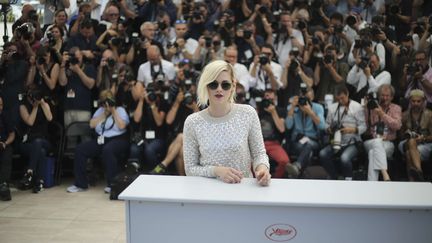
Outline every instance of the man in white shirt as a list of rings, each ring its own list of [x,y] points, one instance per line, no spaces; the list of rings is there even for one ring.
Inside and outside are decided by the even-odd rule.
[[[275,49],[278,54],[278,60],[279,64],[285,64],[288,58],[289,58],[289,54],[293,47],[297,47],[301,54],[303,51],[304,45],[305,45],[303,36],[301,32],[293,27],[293,22],[292,18],[288,12],[283,12],[280,16],[280,20],[282,25],[281,28],[282,33],[278,34],[274,42]]]
[[[249,87],[258,90],[263,90],[271,89],[275,91],[281,88],[283,85],[281,81],[282,71],[282,66],[277,63],[272,61],[274,54],[272,46],[268,44],[264,44],[261,48],[261,54],[254,57],[254,62],[249,66],[249,71],[252,77]]]
[[[380,62],[379,58],[377,54],[373,54],[370,58],[369,63],[365,62],[368,60],[358,60],[357,63],[351,69],[347,76],[347,83],[354,87],[356,93],[351,96],[354,100],[359,101],[368,93],[373,93],[377,92],[379,86],[383,84],[391,84],[391,74],[387,71],[380,69]]]
[[[137,80],[144,83],[145,86],[154,81],[163,81],[165,85],[169,85],[175,78],[176,74],[174,64],[166,60],[162,59],[159,48],[155,45],[151,45],[147,50],[147,57],[148,61],[141,65],[140,66],[138,72]]]
[[[224,60],[233,65],[234,69],[235,76],[239,83],[243,85],[245,92],[249,92],[249,82],[250,84],[252,78],[246,66],[237,62],[238,55],[238,51],[236,47],[234,46],[230,46],[225,49],[224,54]]]
[[[187,22],[184,20],[177,20],[175,23],[175,33],[176,35],[174,39],[169,42],[172,44],[169,48],[167,46],[167,59],[171,61],[176,64],[180,62],[181,60],[186,59],[192,60],[195,52],[199,44],[197,40],[190,38],[184,39],[187,37],[186,34],[188,30]]]

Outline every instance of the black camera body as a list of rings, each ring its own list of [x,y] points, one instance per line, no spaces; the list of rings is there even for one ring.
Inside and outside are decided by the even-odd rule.
[[[299,30],[303,30],[306,29],[307,26],[305,21],[300,20],[299,22],[298,20],[297,26]]]
[[[367,108],[370,110],[374,110],[372,109],[378,108],[379,104],[379,102],[374,93],[369,93],[367,96]]]
[[[206,48],[210,48],[212,44],[212,38],[210,37],[205,37],[205,46]]]
[[[157,95],[153,86],[152,85],[148,85],[146,89],[147,93],[147,98],[148,96],[149,101],[153,102],[157,100]]]
[[[265,54],[260,54],[259,57],[259,62],[261,65],[265,65],[269,63],[270,62],[269,57]]]
[[[291,73],[295,73],[297,69],[299,66],[299,62],[295,59],[293,59],[290,64],[289,68],[289,72]]]
[[[402,45],[400,47],[400,55],[403,56],[408,56],[409,52],[408,48]]]
[[[411,63],[408,67],[407,70],[407,74],[411,75],[411,76],[418,72],[420,72],[422,69],[423,68],[419,65],[415,63]]]
[[[372,25],[370,28],[370,33],[374,36],[375,36],[381,33],[382,31],[380,27],[376,25]]]
[[[334,26],[334,32],[337,33],[342,33],[343,31],[343,27],[344,29],[343,25],[338,25],[340,24]]]
[[[300,96],[298,102],[298,103],[300,106],[304,106],[308,104],[309,103],[309,99],[308,98],[304,96]]]
[[[269,99],[264,98],[261,102],[261,104],[263,108],[267,108],[271,105],[273,105],[273,101]]]
[[[125,44],[125,39],[123,38],[117,37],[113,37],[112,39],[111,37],[111,41],[110,39],[112,45],[116,47],[119,47]]]
[[[19,36],[24,38],[26,40],[30,40],[32,36],[35,31],[35,30],[34,26],[30,23],[25,23],[16,28],[16,31]]]
[[[352,27],[356,24],[357,20],[355,16],[351,15],[346,18],[346,22],[348,26]]]
[[[355,40],[354,48],[356,49],[360,49],[368,47],[372,45],[372,42],[368,40],[360,39],[356,39],[358,40]]]
[[[41,56],[42,57],[38,57],[36,61],[38,65],[42,65],[46,63],[46,62],[45,58]]]
[[[107,64],[109,68],[114,68],[116,64],[116,61],[112,58],[108,58],[107,60]]]
[[[51,46],[51,47],[56,45],[56,41],[54,35],[53,36],[52,32],[47,32],[48,45]]]
[[[325,64],[329,64],[333,63],[333,55],[331,54],[326,54],[325,56],[324,54],[323,61]]]
[[[259,7],[258,11],[262,14],[266,14],[268,10],[266,6],[262,6],[260,7]]]
[[[186,105],[190,105],[192,104],[194,100],[194,95],[193,97],[192,93],[188,92],[185,92],[184,95],[183,103]]]
[[[369,65],[370,59],[370,58],[366,56],[362,56],[364,57],[361,57],[361,61],[358,65],[359,68],[364,69]]]
[[[243,33],[244,40],[245,39],[250,39],[252,36],[252,31],[248,30],[244,30]]]
[[[42,91],[38,89],[32,89],[27,92],[27,96],[34,102],[35,101],[40,101],[43,97]]]
[[[115,101],[114,97],[107,97],[105,101],[103,102],[106,104],[111,107],[114,107],[116,105],[116,101]]]
[[[79,63],[79,61],[77,57],[73,54],[68,55],[70,56],[69,58],[69,62],[71,65],[75,65]]]

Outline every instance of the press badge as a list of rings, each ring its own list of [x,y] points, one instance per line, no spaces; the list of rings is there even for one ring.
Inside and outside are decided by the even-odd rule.
[[[67,94],[67,98],[75,98],[75,93],[73,89],[69,89],[71,90],[68,90]]]
[[[250,49],[248,51],[247,49],[244,53],[245,57],[248,59],[252,58],[253,56],[253,55]]]
[[[145,138],[148,139],[155,139],[155,131],[146,131],[145,134]]]
[[[307,144],[305,143],[309,142],[310,139],[308,137],[304,136],[299,140],[300,145],[301,144]]]
[[[97,141],[97,142],[99,145],[103,145],[104,143],[104,136],[98,136]]]
[[[22,139],[22,143],[25,143],[28,139],[28,135],[26,134],[24,134]]]

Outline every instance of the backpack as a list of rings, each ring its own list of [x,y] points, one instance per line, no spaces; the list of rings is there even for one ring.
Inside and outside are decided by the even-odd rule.
[[[125,171],[119,173],[113,180],[111,184],[110,199],[111,200],[118,200],[118,196],[140,175],[139,168],[139,164],[135,162],[127,163]]]

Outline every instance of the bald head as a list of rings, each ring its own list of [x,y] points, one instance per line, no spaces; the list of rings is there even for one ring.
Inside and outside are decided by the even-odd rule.
[[[148,61],[153,64],[159,64],[160,62],[161,57],[160,56],[160,51],[157,45],[151,45],[151,46],[147,48],[147,57]]]

